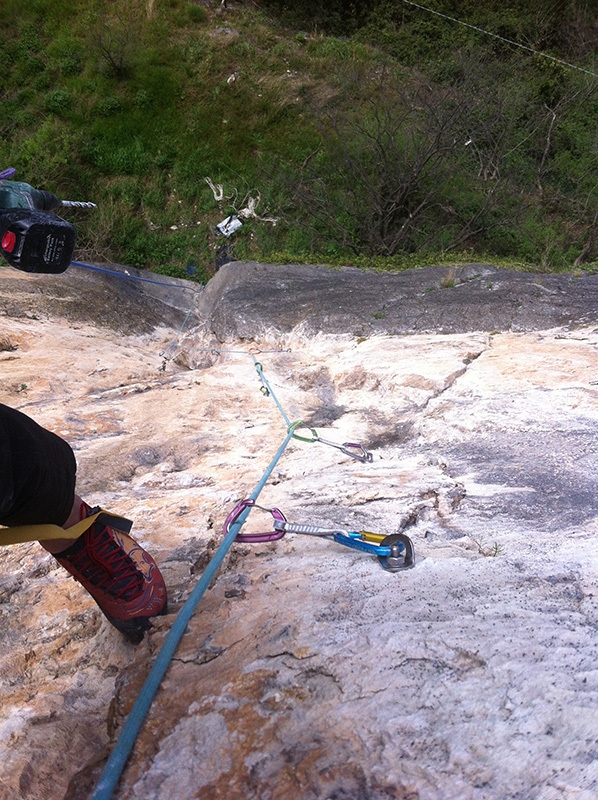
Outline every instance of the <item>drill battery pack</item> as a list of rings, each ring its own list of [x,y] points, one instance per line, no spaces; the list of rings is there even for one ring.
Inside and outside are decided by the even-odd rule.
[[[36,273],[63,273],[71,263],[76,241],[76,231],[73,225],[51,212],[18,208],[0,211],[0,253],[10,265],[25,272]]]

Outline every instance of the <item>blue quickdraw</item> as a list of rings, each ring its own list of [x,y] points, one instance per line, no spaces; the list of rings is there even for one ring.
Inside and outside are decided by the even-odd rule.
[[[262,509],[272,514],[274,531],[269,532],[237,535],[237,541],[246,542],[270,542],[280,539],[287,533],[302,534],[332,539],[336,543],[378,558],[383,568],[391,572],[395,572],[411,568],[415,565],[414,547],[411,539],[404,534],[377,534],[365,531],[348,531],[301,524],[289,523],[279,508]],[[223,534],[226,536],[231,526],[243,511],[249,507],[258,507],[253,500],[243,500],[235,506],[224,523]]]
[[[333,534],[333,540],[337,543],[355,550],[379,557],[387,557],[391,555],[391,549],[390,547],[368,541],[365,537],[368,536],[368,532],[348,531],[346,532],[337,532]]]
[[[404,534],[393,534],[389,535],[377,534],[366,531],[348,531],[322,528],[315,526],[294,524],[274,518],[274,527],[276,531],[313,535],[331,539],[339,544],[377,557],[385,570],[395,572],[410,568],[415,565],[415,554],[412,540]]]

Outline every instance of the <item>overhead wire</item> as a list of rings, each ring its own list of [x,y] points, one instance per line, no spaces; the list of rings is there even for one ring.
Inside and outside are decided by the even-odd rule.
[[[533,54],[550,60],[568,68],[576,70],[594,77],[598,77],[598,73],[592,71],[553,56],[497,34],[443,13],[417,3],[412,0],[402,0],[403,3],[463,26],[511,45],[525,50]]]

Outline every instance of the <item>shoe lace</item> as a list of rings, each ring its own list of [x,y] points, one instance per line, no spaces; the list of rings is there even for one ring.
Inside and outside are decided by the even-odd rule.
[[[112,536],[110,529],[104,526],[100,528],[97,522],[85,536],[85,546],[81,551],[69,557],[70,561],[83,577],[93,585],[117,599],[122,599],[126,601],[133,600],[143,592],[144,586],[144,580],[134,562]]]

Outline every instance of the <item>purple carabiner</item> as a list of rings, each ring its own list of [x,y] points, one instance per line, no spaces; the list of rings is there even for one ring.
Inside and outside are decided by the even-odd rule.
[[[269,532],[261,533],[252,533],[242,534],[240,533],[236,536],[235,541],[249,543],[276,541],[284,536],[285,531],[274,530]],[[245,499],[240,502],[227,517],[223,527],[223,533],[225,537],[228,534],[231,526],[246,508],[256,506],[255,501],[250,499]],[[267,509],[272,515],[274,519],[286,522],[286,518],[278,508]]]

